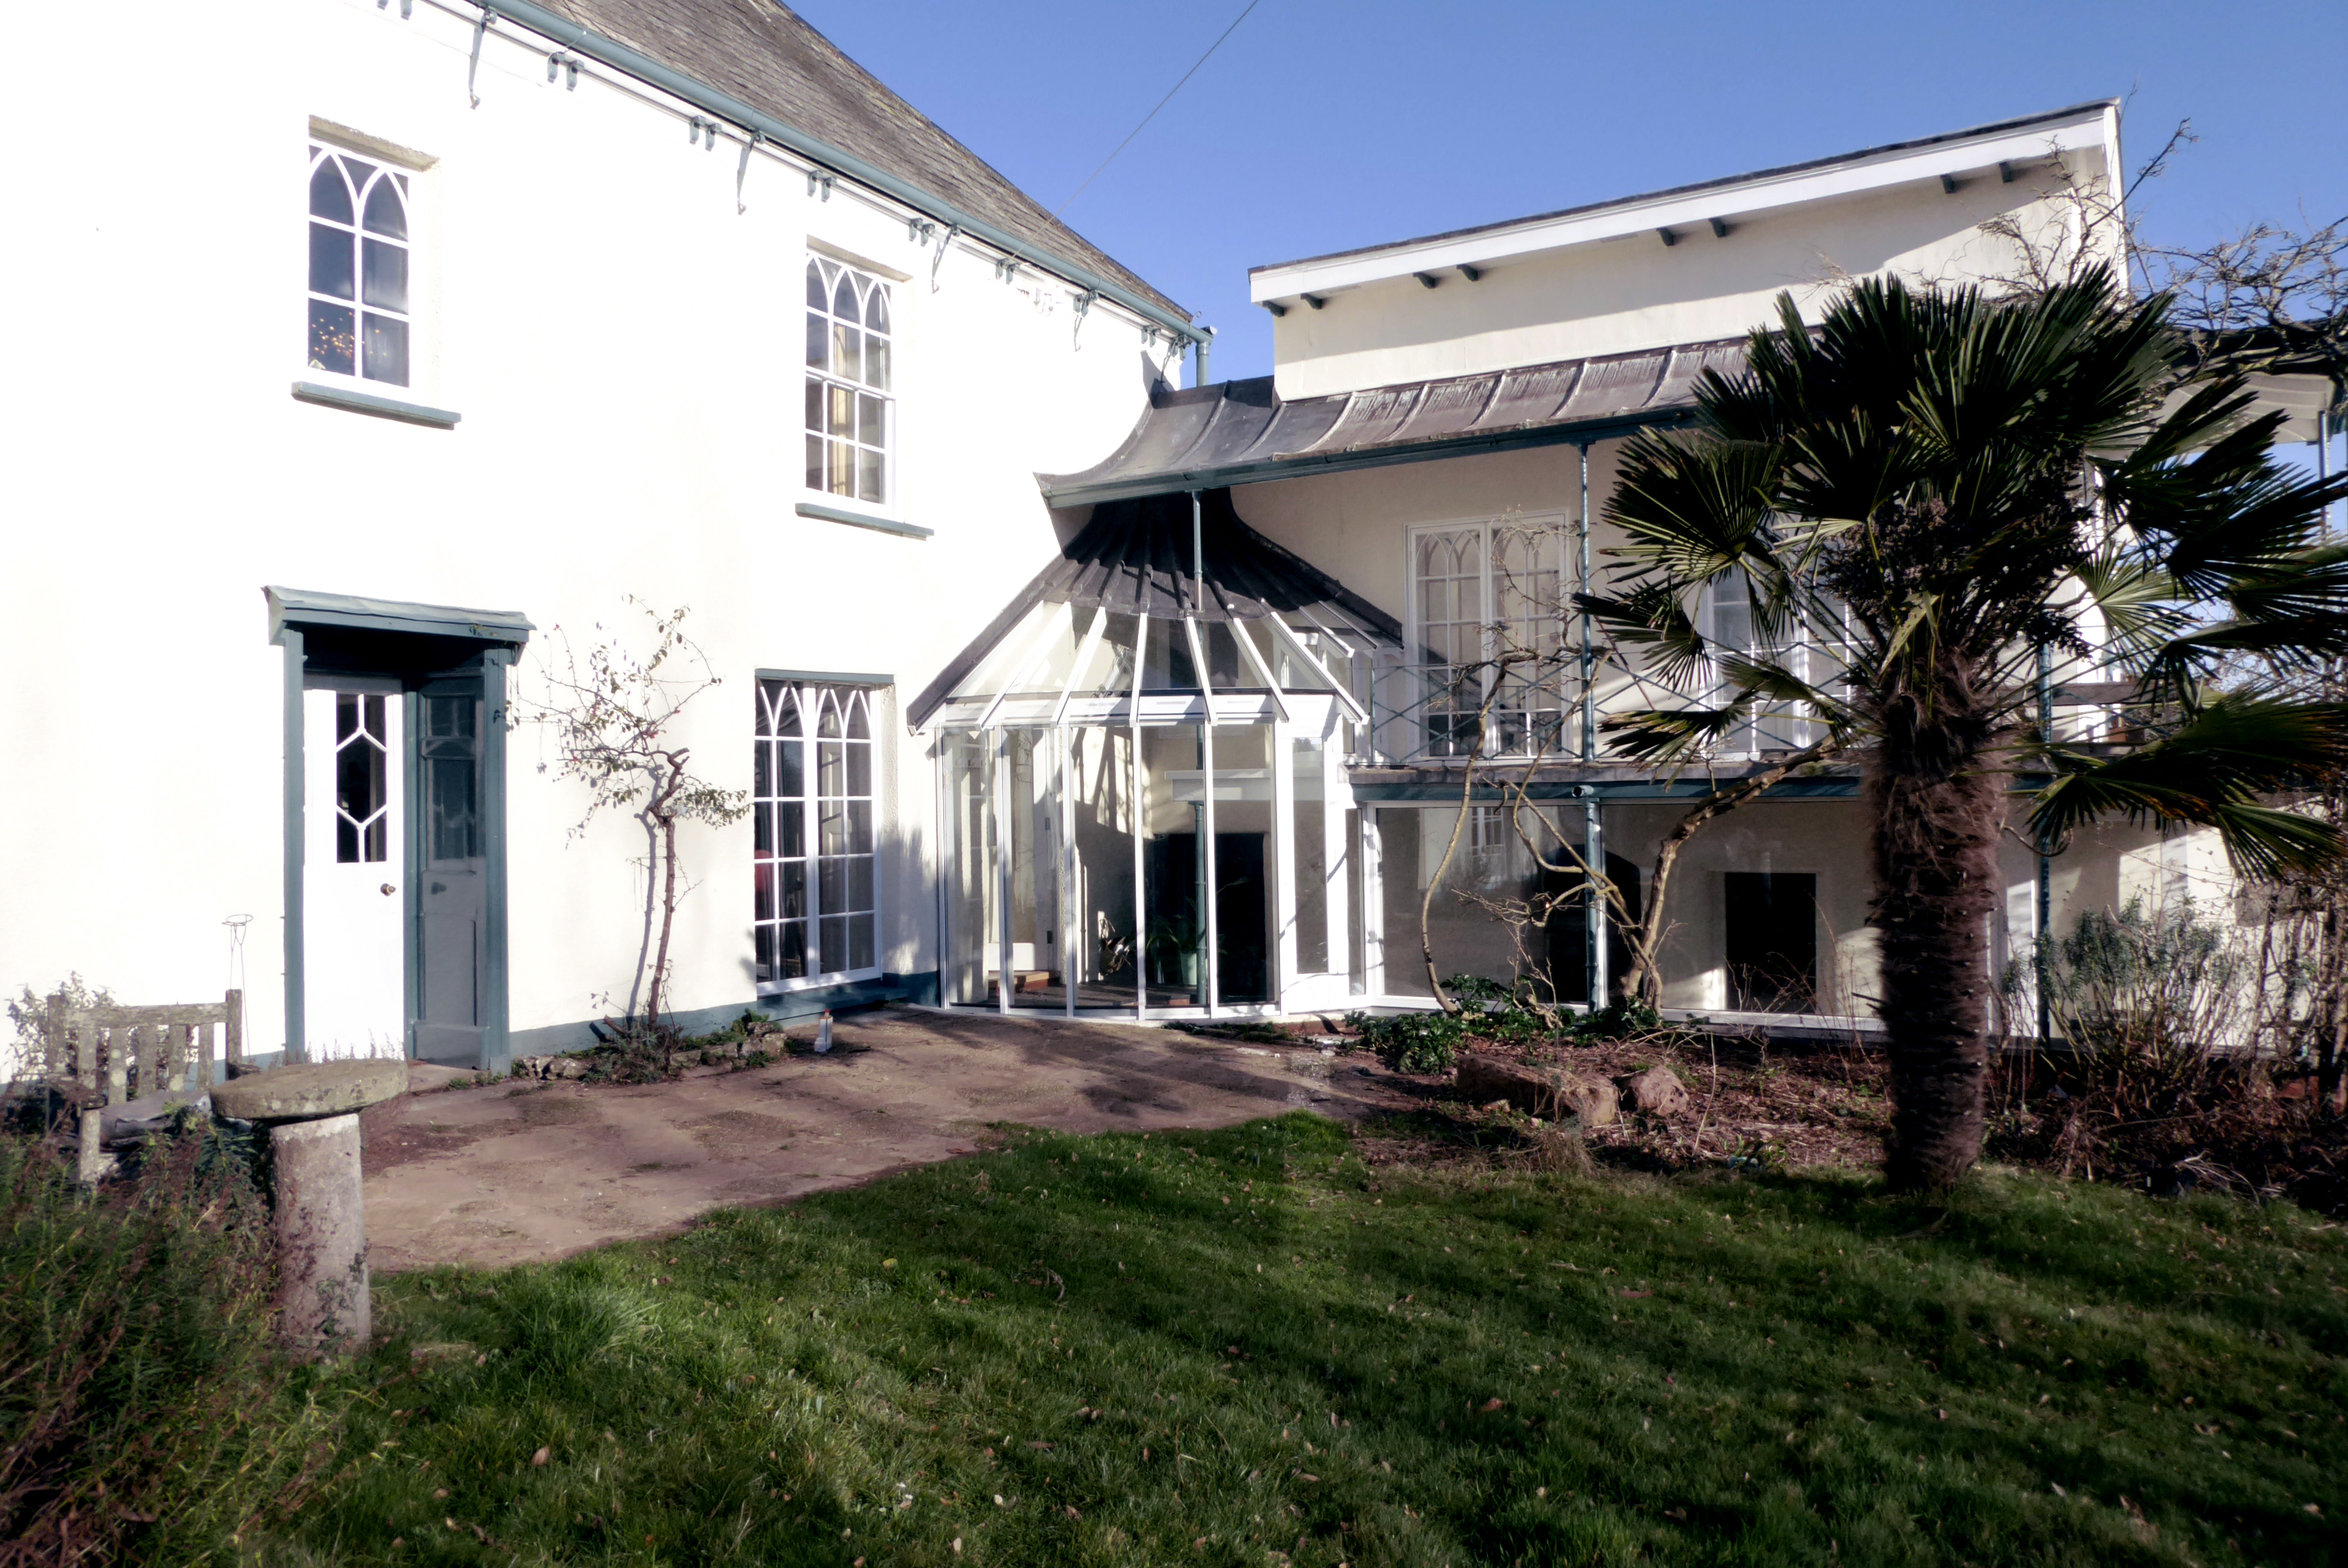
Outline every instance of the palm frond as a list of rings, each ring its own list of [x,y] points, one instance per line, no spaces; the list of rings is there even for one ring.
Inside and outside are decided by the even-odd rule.
[[[2134,823],[2184,822],[2217,827],[2239,866],[2258,876],[2280,866],[2312,867],[2324,863],[2319,853],[2338,850],[2337,841],[2281,825],[2259,796],[2335,776],[2348,756],[2348,709],[2338,705],[2294,703],[2232,692],[2204,704],[2180,728],[2157,742],[2115,757],[2099,757],[2043,742],[2018,748],[2021,758],[2042,761],[2054,775],[2034,796],[2029,820],[2034,831],[2050,837],[2063,836],[2094,821],[2116,817]]]

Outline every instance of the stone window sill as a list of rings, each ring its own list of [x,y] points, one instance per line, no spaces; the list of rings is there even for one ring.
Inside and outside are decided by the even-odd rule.
[[[293,383],[292,396],[300,401],[439,429],[454,428],[462,416],[458,413],[340,386],[307,382]]]

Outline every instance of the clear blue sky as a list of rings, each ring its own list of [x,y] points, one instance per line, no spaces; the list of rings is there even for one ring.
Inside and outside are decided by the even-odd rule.
[[[1245,297],[1248,267],[1664,188],[2131,92],[2123,128],[2127,157],[2140,161],[2185,118],[2201,138],[2137,204],[2154,238],[2200,241],[2259,218],[2323,222],[2348,211],[2348,5],[2340,0],[2040,0],[2034,4],[1447,4],[1435,0],[1266,0],[1065,218],[1219,332],[1212,373],[1217,380],[1270,370],[1269,319]],[[1081,4],[1070,0],[801,0],[795,8],[866,67],[1046,205],[1061,203],[1239,12],[1246,0]]]

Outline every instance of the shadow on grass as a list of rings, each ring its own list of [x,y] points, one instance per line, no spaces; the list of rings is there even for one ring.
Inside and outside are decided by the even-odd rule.
[[[377,1293],[393,1340],[344,1377],[350,1480],[300,1525],[299,1542],[345,1561],[1264,1563],[2327,1561],[2342,1485],[2311,1450],[2342,1425],[2340,1236],[2292,1211],[2156,1203],[2118,1193],[1987,1178],[1944,1213],[1887,1199],[1872,1183],[1828,1176],[1564,1178],[1363,1165],[1343,1129],[1298,1114],[1220,1132],[1076,1137],[1005,1129],[1006,1147],[781,1210],[726,1212],[671,1242],[618,1246],[541,1268],[407,1276]]]

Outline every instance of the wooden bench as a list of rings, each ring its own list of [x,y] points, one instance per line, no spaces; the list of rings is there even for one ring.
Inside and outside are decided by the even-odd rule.
[[[173,1090],[207,1093],[224,1072],[244,1065],[242,991],[230,989],[219,1003],[73,1009],[63,993],[51,996],[47,1011],[47,1071],[53,1076],[69,1076],[88,1094],[98,1095],[98,1106],[82,1110],[79,1173],[84,1181],[95,1181],[106,1166],[101,1146],[102,1107],[120,1105],[133,1099]]]

